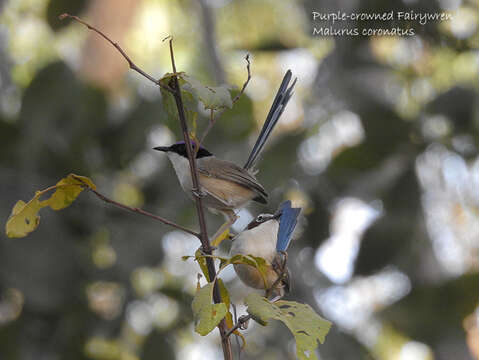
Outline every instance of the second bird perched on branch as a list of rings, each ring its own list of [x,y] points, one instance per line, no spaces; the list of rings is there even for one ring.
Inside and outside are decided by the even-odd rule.
[[[258,157],[274,127],[278,121],[292,95],[292,91],[296,82],[296,78],[289,87],[292,76],[292,72],[288,70],[285,75],[277,93],[262,129],[245,165],[241,167],[231,162],[217,158],[202,146],[196,152],[196,158],[200,187],[199,192],[206,207],[214,213],[223,213],[229,221],[221,227],[217,234],[222,234],[237,218],[234,210],[244,207],[251,200],[266,204],[267,193],[255,177],[253,168]],[[169,146],[160,146],[153,148],[159,151],[166,152],[174,168],[182,188],[189,196],[193,198],[193,188],[185,142],[179,142]],[[197,145],[192,142],[193,149]]]
[[[273,301],[280,298],[290,291],[291,286],[289,270],[286,265],[287,256],[286,253],[293,235],[301,208],[292,208],[290,199],[281,204],[279,208],[275,214],[261,214],[248,224],[247,228],[235,237],[230,252],[230,257],[238,254],[247,255],[251,255],[265,259],[268,262],[263,274],[255,267],[245,264],[235,264],[234,267],[239,278],[248,286],[253,288],[266,290],[266,296],[274,295]]]

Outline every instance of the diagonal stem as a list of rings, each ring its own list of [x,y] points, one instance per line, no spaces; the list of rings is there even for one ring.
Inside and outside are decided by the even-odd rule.
[[[199,238],[199,234],[189,229],[182,226],[171,221],[138,208],[131,207],[121,203],[115,201],[109,198],[97,191],[91,187],[80,177],[73,175],[75,179],[83,184],[82,186],[87,189],[93,193],[99,198],[104,201],[118,207],[128,211],[134,212],[152,218],[161,222],[165,224],[176,228],[191,234]],[[49,191],[58,186],[54,187],[50,187],[43,192]]]

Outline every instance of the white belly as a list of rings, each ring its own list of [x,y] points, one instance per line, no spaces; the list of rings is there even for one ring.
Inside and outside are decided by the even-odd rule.
[[[271,263],[276,253],[276,243],[279,224],[278,221],[273,219],[266,222],[250,230],[242,231],[234,240],[230,251],[230,255],[242,254],[246,255],[250,254],[257,257],[261,257]]]
[[[183,189],[188,195],[188,196],[192,197],[191,191],[192,189],[192,184],[191,173],[188,159],[185,158],[173,152],[168,152],[167,154],[173,166],[179,180],[180,184]]]
[[[275,220],[270,220],[250,230],[247,230],[238,235],[233,242],[229,255],[233,256],[237,254],[250,255],[263,258],[270,263],[272,262],[276,253],[276,242],[279,223]],[[235,271],[240,279],[248,286],[258,289],[262,289],[269,288],[276,280],[278,276],[274,271],[271,266],[267,267],[266,272],[266,285],[265,280],[257,269],[249,265],[237,264],[234,265]]]

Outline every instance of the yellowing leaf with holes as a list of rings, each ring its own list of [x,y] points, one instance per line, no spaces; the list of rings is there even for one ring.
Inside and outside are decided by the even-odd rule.
[[[245,303],[248,307],[247,312],[262,325],[266,324],[266,320],[271,319],[282,321],[289,329],[295,337],[297,354],[298,359],[303,360],[318,360],[314,350],[319,346],[318,342],[322,344],[332,325],[329,321],[324,319],[320,316],[308,305],[290,301],[279,301],[272,303],[265,298],[253,292],[245,299]]]
[[[192,306],[195,322],[195,331],[201,335],[204,336],[211,332],[227,314],[227,308],[224,303],[214,304],[212,302],[213,289],[214,283],[208,283],[208,284],[198,289],[192,302]]]
[[[53,210],[60,210],[70,205],[85,188],[97,189],[92,181],[86,177],[70,174],[66,178],[62,179],[55,185],[44,190],[36,192],[34,197],[27,203],[21,200],[14,205],[12,212],[6,224],[6,233],[8,237],[13,238],[23,237],[36,229],[40,221],[39,210],[49,205]],[[48,199],[41,201],[40,197],[45,194],[54,190],[56,191]]]

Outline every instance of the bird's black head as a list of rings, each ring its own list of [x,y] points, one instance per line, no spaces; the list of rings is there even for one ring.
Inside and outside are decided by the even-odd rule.
[[[187,158],[186,142],[182,141],[174,144],[168,147],[162,146],[156,147],[152,149],[164,152],[172,152],[176,153],[181,156]],[[196,159],[214,155],[204,148],[205,147],[200,146],[196,155]],[[194,149],[195,151],[196,143],[192,141],[191,143],[193,151]]]

